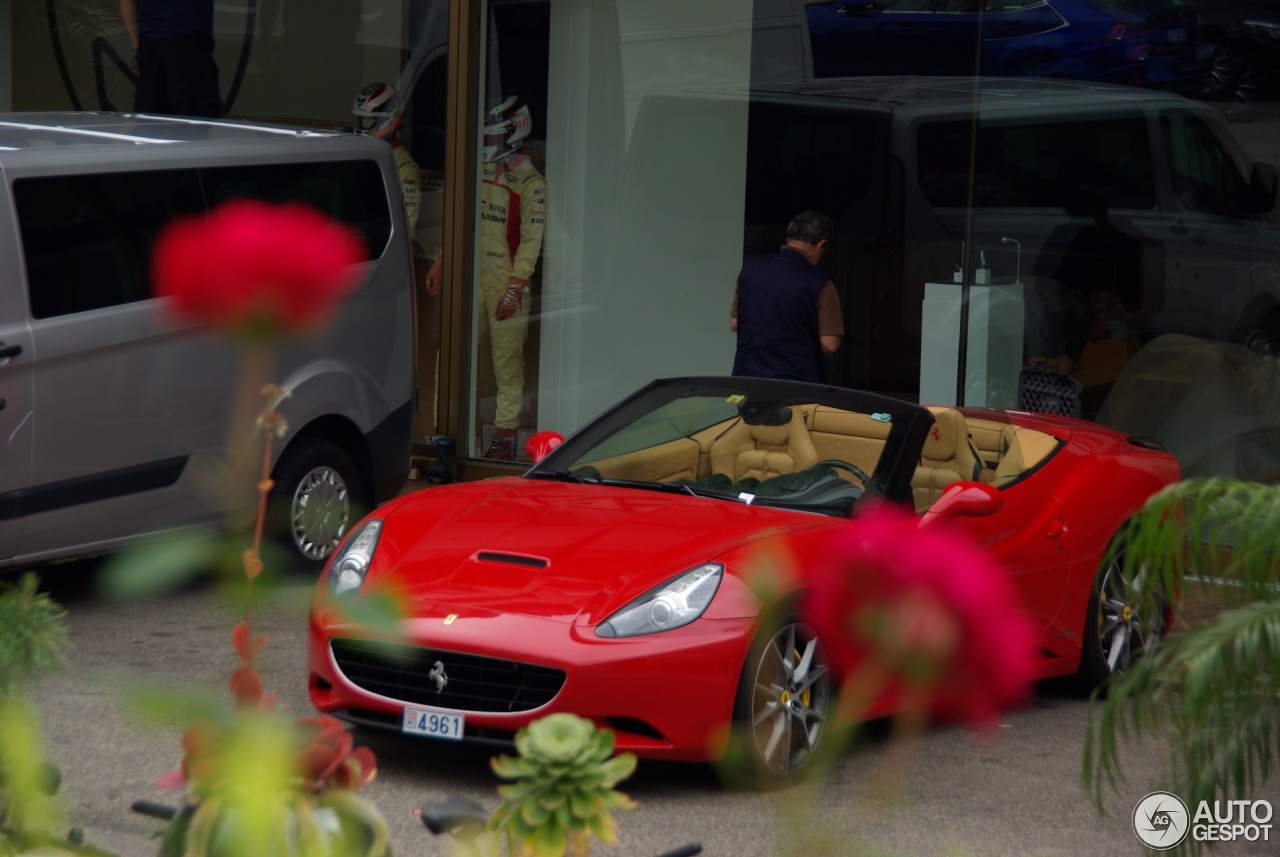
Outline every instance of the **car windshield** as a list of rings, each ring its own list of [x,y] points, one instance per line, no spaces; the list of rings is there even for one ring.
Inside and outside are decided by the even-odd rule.
[[[864,496],[883,496],[899,499],[910,496],[909,482],[923,434],[933,418],[921,408],[894,399],[821,385],[745,378],[684,378],[654,382],[582,428],[526,473],[526,478],[563,480],[587,484],[614,485],[843,516],[850,515]]]

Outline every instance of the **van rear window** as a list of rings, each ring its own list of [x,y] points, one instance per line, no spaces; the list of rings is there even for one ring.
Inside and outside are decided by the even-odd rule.
[[[364,238],[368,260],[380,257],[390,237],[391,216],[381,172],[374,161],[338,161],[20,178],[14,184],[14,197],[20,226],[32,318],[48,318],[145,300],[152,294],[148,276],[150,250],[157,232],[174,217],[199,212],[230,198],[247,196],[272,202],[302,201],[355,228]]]
[[[936,208],[964,208],[972,202],[973,207],[1046,208],[1063,210],[1073,190],[1084,181],[1108,188],[1113,207],[1127,209],[1154,209],[1156,194],[1148,127],[1142,116],[1105,119],[981,124],[974,135],[972,123],[965,120],[925,123],[918,129],[916,169],[919,187],[930,204]]]

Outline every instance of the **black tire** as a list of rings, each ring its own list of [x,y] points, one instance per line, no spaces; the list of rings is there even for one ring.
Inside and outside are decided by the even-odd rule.
[[[1241,103],[1250,103],[1258,99],[1262,92],[1263,75],[1251,60],[1236,58],[1236,76],[1234,88],[1231,94],[1232,100]]]
[[[1103,685],[1113,676],[1127,671],[1156,644],[1166,629],[1168,610],[1161,608],[1154,617],[1145,617],[1136,609],[1124,579],[1124,558],[1122,554],[1108,561],[1104,561],[1097,574],[1091,595],[1082,636],[1082,658],[1076,677],[1080,690],[1087,693]]]
[[[728,777],[740,785],[758,788],[774,788],[795,783],[815,767],[821,751],[836,744],[833,723],[826,722],[836,714],[835,687],[828,665],[826,647],[814,629],[791,615],[779,621],[766,624],[752,647],[741,674],[734,712],[734,733]]]
[[[304,571],[319,571],[345,535],[370,507],[351,458],[343,449],[330,441],[314,438],[300,438],[287,448],[277,462],[272,475],[274,484],[268,498],[267,532],[287,551],[291,567]]]
[[[1206,100],[1227,100],[1232,99],[1236,91],[1239,74],[1238,63],[1227,47],[1216,41],[1211,41],[1213,53],[1209,77],[1198,93],[1199,97]]]

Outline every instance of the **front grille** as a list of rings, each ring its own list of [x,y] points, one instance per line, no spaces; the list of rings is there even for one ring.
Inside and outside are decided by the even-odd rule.
[[[338,668],[351,683],[369,692],[409,703],[476,712],[516,712],[534,709],[552,700],[563,685],[566,673],[557,669],[514,661],[381,641],[335,639],[330,641],[330,648]],[[442,691],[437,692],[436,683],[429,675],[439,661],[448,680]]]

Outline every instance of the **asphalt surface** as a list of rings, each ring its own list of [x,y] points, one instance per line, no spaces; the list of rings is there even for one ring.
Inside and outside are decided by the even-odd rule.
[[[1133,809],[1144,794],[1168,788],[1159,742],[1136,745],[1127,750],[1126,781],[1099,813],[1079,780],[1087,704],[1057,687],[1044,687],[1027,707],[1007,715],[990,735],[975,736],[963,728],[933,726],[913,745],[891,740],[883,726],[869,730],[865,742],[844,755],[819,787],[763,794],[724,789],[709,766],[641,762],[636,774],[620,786],[640,804],[636,810],[619,814],[621,844],[592,853],[646,856],[696,840],[708,855],[842,855],[1066,857],[1147,854],[1131,829]],[[129,812],[133,801],[141,799],[174,804],[175,796],[156,787],[156,777],[178,766],[181,728],[139,722],[125,712],[128,688],[137,684],[176,690],[200,685],[222,690],[236,662],[229,633],[241,614],[210,581],[159,600],[113,604],[85,592],[90,576],[83,565],[68,565],[51,571],[61,577],[52,592],[68,607],[74,654],[65,669],[36,688],[50,754],[63,769],[63,794],[70,816],[94,845],[128,856],[156,854],[161,822]],[[457,746],[387,734],[359,732],[357,742],[372,747],[379,759],[379,777],[363,792],[389,821],[396,855],[450,854],[444,843],[427,835],[411,811],[424,802],[461,792],[493,806],[496,782],[487,768],[492,749]],[[261,657],[264,680],[290,714],[311,714],[305,692],[305,607],[310,587],[296,582],[269,598],[262,596],[255,611],[255,627],[272,635]],[[1258,857],[1280,853],[1279,842],[1222,844],[1213,852],[1228,857]],[[1280,808],[1279,779],[1254,795]],[[654,689],[680,704],[680,686]]]

